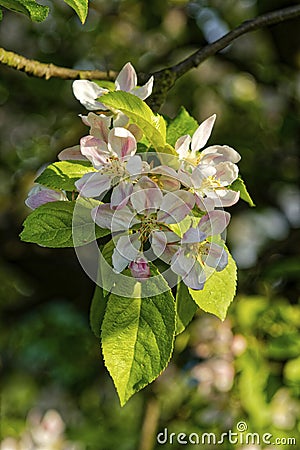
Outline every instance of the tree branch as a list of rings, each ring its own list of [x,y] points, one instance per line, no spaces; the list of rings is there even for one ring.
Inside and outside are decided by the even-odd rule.
[[[117,73],[113,71],[108,71],[108,72],[96,70],[78,70],[57,66],[53,64],[47,64],[34,60],[28,59],[22,56],[4,49],[0,47],[0,63],[39,78],[44,78],[47,80],[51,78],[72,79],[88,79],[111,80],[115,80]]]
[[[204,61],[226,47],[236,39],[241,36],[247,33],[267,26],[276,24],[300,16],[300,5],[294,6],[264,14],[253,19],[244,21],[243,23],[219,39],[212,43],[207,45],[203,48],[198,50],[182,61],[175,65],[157,72],[153,73],[155,78],[154,89],[151,98],[151,104],[152,108],[157,109],[162,105],[168,92],[179,78],[190,70],[199,66]]]
[[[245,21],[239,26],[221,38],[214,42],[197,51],[182,61],[175,65],[153,73],[155,80],[153,92],[148,102],[152,108],[157,110],[163,103],[168,92],[175,83],[177,79],[193,68],[197,67],[204,61],[226,47],[240,36],[263,27],[276,24],[300,16],[300,4],[290,7],[264,14],[253,19]],[[48,79],[52,77],[67,79],[77,79],[114,80],[117,72],[111,71],[106,72],[95,70],[90,71],[69,69],[51,64],[45,64],[38,61],[28,59],[12,52],[0,48],[0,63],[37,77]]]

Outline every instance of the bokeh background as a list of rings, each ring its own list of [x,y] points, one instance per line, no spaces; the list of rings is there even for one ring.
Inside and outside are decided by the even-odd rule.
[[[149,387],[133,397],[124,408],[120,408],[112,382],[102,363],[100,346],[89,327],[89,308],[94,286],[81,268],[72,249],[47,249],[19,241],[22,222],[28,213],[24,200],[39,167],[56,160],[57,153],[67,146],[75,145],[87,131],[77,115],[85,111],[73,96],[70,81],[37,79],[3,66],[0,71],[0,296],[1,450],[54,449],[67,450],[143,450],[181,448],[173,444],[160,445],[156,443],[156,433],[168,426],[169,432],[214,432],[218,435],[230,428],[234,431],[239,420],[246,421],[249,432],[272,433],[274,437],[300,439],[300,305],[300,198],[299,181],[300,121],[300,18],[243,36],[226,49],[180,79],[170,92],[161,112],[174,117],[181,104],[200,121],[216,112],[218,117],[209,143],[229,144],[243,156],[239,168],[257,207],[253,208],[242,202],[231,208],[232,218],[227,241],[240,269],[237,296],[224,323],[207,314],[199,313],[184,333],[177,338],[173,359],[165,373]],[[168,0],[95,0],[91,2],[87,23],[83,26],[70,8],[61,1],[45,2],[52,12],[44,23],[35,24],[21,15],[5,11],[0,27],[0,42],[4,48],[41,61],[81,69],[119,69],[129,60],[139,72],[149,73],[177,62],[197,49],[216,39],[245,20],[267,11],[300,3],[286,0]],[[200,448],[251,449],[299,448],[295,445],[244,446],[242,441],[239,445],[204,446]]]

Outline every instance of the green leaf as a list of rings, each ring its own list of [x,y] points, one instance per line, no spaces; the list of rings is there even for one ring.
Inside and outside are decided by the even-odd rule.
[[[94,201],[90,202],[89,200],[80,199],[80,201],[74,202],[64,201],[50,202],[39,207],[32,212],[26,219],[23,224],[24,228],[20,235],[22,241],[34,243],[44,247],[57,248],[68,247],[81,246],[93,241],[97,238],[107,235],[111,232],[94,225],[92,221],[90,211],[95,205]],[[73,215],[76,202],[75,216]],[[73,232],[75,241],[73,243]]]
[[[190,294],[188,289],[186,285],[181,281],[177,286],[176,301],[176,335],[180,334],[186,327],[191,321],[194,315],[198,308],[198,305],[194,301]]]
[[[214,271],[212,275],[208,279],[205,284],[203,290],[198,291],[189,288],[189,291],[193,299],[200,308],[207,312],[214,314],[222,320],[224,320],[226,316],[228,308],[235,295],[236,289],[237,271],[235,262],[228,251],[228,264],[225,269],[220,272]]]
[[[2,20],[3,16],[2,10],[0,8],[0,22]]]
[[[33,21],[40,22],[46,19],[48,15],[49,11],[49,7],[41,5],[37,3],[33,0],[0,0],[0,5],[10,10],[17,12],[22,13],[26,15]]]
[[[232,184],[229,188],[235,191],[239,191],[240,193],[240,197],[252,207],[255,207],[255,205],[253,201],[248,192],[244,182],[241,177],[238,177]]]
[[[172,354],[175,328],[175,304],[173,296],[170,290],[148,298],[143,296],[143,283],[137,282],[132,297],[122,297],[110,293],[102,325],[102,346],[105,363],[112,377],[118,393],[121,405],[125,404],[131,396],[154,380],[166,367]],[[153,281],[153,292],[156,292],[156,283]],[[157,269],[153,268],[151,273],[158,274]],[[161,281],[165,283],[161,275]]]
[[[169,153],[175,153],[174,149],[166,144],[166,124],[164,119],[162,116],[154,114],[147,104],[139,98],[127,92],[121,91],[116,91],[103,95],[101,98],[101,102],[108,107],[121,111],[129,117],[133,123],[137,124],[142,130],[146,137],[156,150]]]
[[[191,116],[189,114],[183,106],[181,108],[178,114],[170,123],[167,128],[167,142],[173,146],[174,146],[178,138],[182,136],[187,134],[192,136],[198,127],[198,122]]]
[[[92,166],[90,162],[80,161],[60,161],[49,165],[35,181],[49,188],[56,189],[61,189],[67,191],[71,191],[76,190],[75,181],[81,178],[84,174],[92,172],[96,172],[96,169]]]
[[[94,293],[91,304],[90,313],[90,325],[92,330],[96,337],[101,338],[101,327],[105,312],[108,297],[104,293],[103,289],[97,285],[96,285]]]
[[[83,25],[85,21],[87,16],[88,10],[88,0],[64,0],[66,4],[67,4],[72,8],[74,9],[80,19]]]

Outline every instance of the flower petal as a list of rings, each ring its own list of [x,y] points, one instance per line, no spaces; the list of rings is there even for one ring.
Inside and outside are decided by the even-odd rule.
[[[208,243],[203,247],[206,249],[206,253],[202,257],[203,262],[209,266],[216,269],[216,271],[221,271],[227,266],[228,262],[228,254],[224,248],[214,243]]]
[[[126,115],[119,111],[114,111],[113,118],[113,126],[116,127],[126,127],[129,121],[129,119]]]
[[[102,168],[105,165],[109,164],[109,154],[106,143],[99,139],[89,135],[81,138],[80,141],[80,149],[82,154],[89,160],[90,160],[94,167],[98,169]]]
[[[109,130],[109,128],[111,121],[111,117],[104,115],[105,114],[98,115],[94,113],[90,112],[87,116],[80,116],[84,124],[85,124],[90,127],[90,135],[91,135],[105,142],[107,142]]]
[[[149,178],[144,176],[135,184],[131,198],[131,202],[134,208],[138,213],[145,212],[152,210],[156,210],[159,208],[163,198],[163,194],[155,182],[154,182]]]
[[[195,193],[195,200],[198,207],[201,211],[209,212],[210,211],[214,210],[215,206],[218,206],[213,198],[205,197],[203,197],[197,193]]]
[[[95,197],[99,196],[109,190],[111,185],[112,178],[113,177],[96,172],[86,174],[81,178],[74,183],[81,196],[86,197]]]
[[[205,271],[199,263],[197,260],[194,265],[187,275],[183,278],[183,282],[190,288],[194,290],[203,290],[206,279]]]
[[[66,201],[68,200],[64,192],[51,189],[49,189],[41,185],[36,185],[29,191],[27,199],[25,201],[26,206],[34,210],[40,206],[47,203],[57,201]]]
[[[163,190],[172,191],[176,191],[180,189],[180,183],[178,173],[172,168],[165,165],[161,165],[159,166],[154,168],[150,170],[150,173],[159,175],[159,181],[160,185]]]
[[[127,182],[123,181],[120,181],[114,188],[112,192],[111,198],[110,205],[113,208],[120,209],[124,207],[126,205],[133,190],[133,186],[132,183]]]
[[[201,153],[201,163],[209,164],[210,163],[218,164],[221,162],[229,161],[233,163],[236,163],[240,161],[241,157],[238,152],[237,152],[232,148],[226,145],[216,145],[205,148]]]
[[[181,166],[178,171],[178,178],[183,185],[187,187],[192,187],[193,185],[191,178],[191,174],[189,173]]]
[[[186,257],[182,248],[173,256],[171,263],[171,270],[182,277],[183,282],[189,287],[196,290],[200,290],[203,289],[206,278],[205,273],[202,267],[197,260],[191,257]]]
[[[216,210],[217,211],[212,211],[202,217],[198,225],[199,230],[206,234],[206,236],[217,235],[223,232],[227,226],[229,222],[230,218],[230,214],[224,211]]]
[[[155,255],[166,263],[170,263],[172,258],[178,249],[178,245],[180,238],[176,234],[172,232],[168,232],[158,231],[154,230],[150,235],[151,247]]]
[[[135,138],[130,131],[122,127],[116,127],[111,129],[108,136],[108,147],[110,151],[121,159],[124,159],[135,154],[137,146]]]
[[[200,125],[193,135],[191,144],[191,148],[193,152],[199,150],[204,147],[207,142],[209,138],[216,119],[216,115],[214,114],[211,116],[200,124]]]
[[[121,236],[118,240],[117,245],[113,252],[112,259],[114,270],[118,273],[122,272],[128,265],[132,261],[136,259],[139,253],[140,243],[137,232],[136,234]]]
[[[137,222],[134,218],[134,214],[129,208],[125,206],[122,210],[115,210],[111,208],[109,204],[101,204],[92,210],[92,217],[95,223],[102,228],[110,229],[112,233],[113,232],[118,232],[128,230],[131,226]]]
[[[127,92],[129,92],[136,87],[137,83],[137,77],[136,72],[132,65],[128,62],[129,63],[125,64],[119,73],[115,81],[116,89],[117,90],[121,90]]]
[[[188,229],[184,234],[181,241],[182,244],[189,244],[201,242],[205,240],[206,238],[206,234],[197,227],[192,227]]]
[[[158,222],[163,222],[167,224],[177,223],[182,221],[189,213],[195,204],[195,200],[193,194],[187,191],[168,192],[164,197],[161,204],[160,209],[157,215]]]
[[[204,200],[209,200],[214,203],[214,207],[227,207],[231,206],[236,203],[239,199],[240,195],[240,192],[232,191],[234,190],[224,189],[219,189],[219,190],[208,192],[208,197]]]
[[[230,185],[234,181],[237,179],[239,171],[237,165],[234,164],[230,162],[221,162],[215,166],[216,168],[216,173],[215,177],[219,180],[222,185],[225,186]]]
[[[140,156],[138,155],[134,155],[128,159],[126,166],[126,170],[128,171],[131,176],[131,177],[135,177],[141,174],[143,169],[143,163]]]
[[[187,135],[183,135],[185,136],[181,136],[176,142],[175,145],[175,149],[179,156],[179,160],[180,158],[182,160],[187,158],[189,154],[189,148],[191,141],[191,136]]]
[[[214,166],[210,165],[203,165],[199,164],[193,171],[191,175],[191,179],[193,187],[196,189],[202,188],[202,185],[205,180],[209,177],[211,177],[215,176],[216,172],[216,168]]]
[[[75,146],[67,148],[63,150],[58,154],[58,158],[60,161],[69,160],[85,160],[86,162],[87,158],[81,153],[80,149],[80,145],[75,145]]]
[[[152,92],[153,88],[154,81],[154,77],[152,75],[147,82],[147,83],[142,86],[138,88],[135,88],[131,93],[136,96],[143,100],[144,100],[150,96]]]
[[[86,109],[91,110],[106,110],[107,108],[101,103],[95,100],[100,97],[104,94],[108,92],[108,90],[102,88],[95,83],[87,80],[75,80],[72,86],[74,95]]]

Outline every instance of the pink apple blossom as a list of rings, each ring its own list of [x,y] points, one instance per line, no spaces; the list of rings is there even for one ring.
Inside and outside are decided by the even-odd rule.
[[[37,184],[29,191],[27,199],[26,198],[25,203],[29,208],[34,209],[38,208],[40,206],[49,202],[60,201],[68,201],[68,199],[63,191],[56,190],[47,188],[47,187]]]

